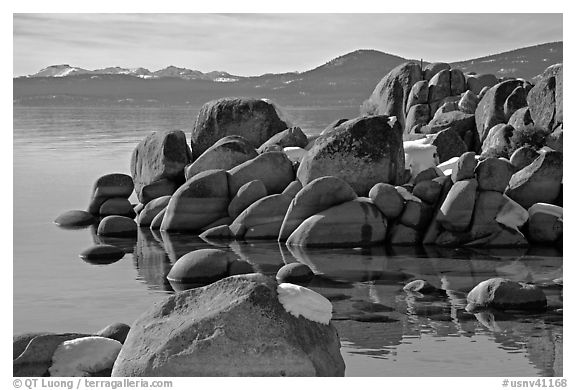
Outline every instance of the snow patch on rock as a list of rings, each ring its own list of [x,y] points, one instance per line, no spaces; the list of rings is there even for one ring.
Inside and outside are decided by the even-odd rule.
[[[287,312],[296,317],[301,316],[311,321],[327,325],[332,317],[332,305],[330,301],[321,295],[314,291],[304,287],[289,283],[282,283],[277,286],[278,299]]]
[[[66,341],[59,345],[53,355],[52,360],[52,365],[49,370],[51,376],[72,377],[84,377],[102,370],[111,369],[123,345],[116,340],[97,336],[91,337],[84,337]]]
[[[403,144],[405,156],[405,169],[409,169],[413,178],[419,173],[431,167],[435,167],[439,164],[439,160],[436,146],[428,143],[429,141],[428,137],[413,141],[404,141]]]

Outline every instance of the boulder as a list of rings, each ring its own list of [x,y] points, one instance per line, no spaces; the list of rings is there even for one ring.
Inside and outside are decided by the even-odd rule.
[[[407,200],[403,212],[398,221],[399,224],[419,230],[426,228],[431,219],[433,210],[433,206],[428,205],[424,203],[419,199],[415,197],[411,197],[413,198]]]
[[[172,196],[166,208],[161,227],[162,231],[196,231],[220,218],[226,216],[229,202],[228,189],[228,179],[226,171],[222,170],[210,170],[197,174],[180,187]]]
[[[313,180],[301,189],[291,202],[289,207],[285,215],[278,237],[279,241],[285,241],[304,220],[317,213],[339,204],[355,199],[357,196],[351,186],[343,180],[337,177],[331,176],[325,176]]]
[[[96,336],[112,339],[121,342],[119,343],[124,343],[125,340],[130,330],[130,326],[123,323],[113,323],[95,333]]]
[[[514,167],[506,160],[493,157],[490,157],[479,162],[475,169],[475,173],[478,184],[479,191],[496,191],[502,193],[505,191],[514,172]]]
[[[228,214],[231,218],[235,218],[248,207],[256,201],[268,195],[265,185],[259,180],[253,180],[240,187],[237,193],[231,201],[228,207]]]
[[[516,229],[510,229],[501,225],[495,225],[492,233],[486,236],[473,240],[470,238],[465,244],[465,246],[470,247],[488,248],[493,247],[510,247],[514,248],[523,247],[529,245],[524,235]]]
[[[114,198],[129,198],[134,189],[134,183],[132,179],[129,175],[118,173],[113,173],[102,176],[98,178],[93,187],[92,194],[92,198],[87,211],[92,214],[97,215],[101,206],[107,199]]]
[[[430,106],[427,104],[414,104],[409,110],[406,117],[405,132],[408,133],[417,133],[421,127],[425,125],[429,122],[431,118],[430,111]],[[417,129],[413,129],[417,126]]]
[[[357,198],[315,214],[307,219],[291,234],[286,243],[290,246],[315,247],[350,247],[374,245],[383,243],[386,236],[387,221],[369,198]]]
[[[450,75],[451,73],[449,69],[444,69],[434,75],[429,81],[428,86],[429,89],[428,102],[432,103],[443,99],[451,95],[451,86]]]
[[[508,122],[512,115],[519,109],[527,106],[526,96],[527,92],[523,86],[517,86],[506,99],[504,103],[504,115],[506,119],[506,122]]]
[[[53,333],[49,332],[31,332],[29,333],[17,334],[13,336],[13,360],[17,359],[24,351],[32,339],[38,336],[49,335]]]
[[[536,203],[554,203],[560,193],[563,174],[563,164],[561,152],[553,151],[541,154],[538,158],[529,165],[517,172],[511,177],[508,188],[505,193],[512,199],[527,209]]]
[[[507,123],[510,117],[505,115],[504,107],[506,100],[517,87],[522,85],[522,81],[518,80],[507,80],[492,87],[488,90],[479,103],[475,113],[475,121],[480,141],[483,142],[487,136],[490,129],[500,123]]]
[[[340,342],[335,328],[330,324],[326,325],[289,313],[285,307],[293,311],[288,303],[280,303],[277,282],[260,274],[249,274],[230,277],[207,286],[177,293],[156,304],[135,321],[112,371],[112,376],[163,376],[168,377],[191,376],[344,376],[344,362],[340,353]],[[293,299],[297,300],[305,294],[312,309],[319,307],[316,296],[308,298],[312,291],[308,294],[295,293]]]
[[[88,226],[95,223],[96,219],[91,213],[81,210],[71,210],[66,212],[59,215],[54,221],[54,223],[62,227],[69,227],[71,228]]]
[[[482,190],[478,192],[476,199],[470,231],[473,240],[484,237],[493,233],[499,229],[496,219],[499,212],[506,202],[506,200],[500,191]]]
[[[467,85],[466,78],[463,72],[459,69],[450,69],[450,95],[455,96],[460,95],[467,90]]]
[[[387,219],[394,219],[400,216],[404,208],[405,199],[399,193],[393,185],[384,183],[378,183],[369,191],[369,197],[375,205]]]
[[[422,182],[426,181],[430,181],[438,177],[443,175],[443,172],[441,170],[434,166],[432,166],[422,171],[415,176],[413,180],[413,185],[415,186]],[[413,187],[412,190],[413,192]]]
[[[437,288],[431,284],[427,281],[423,280],[413,280],[405,285],[403,288],[404,291],[409,293],[432,294],[440,292],[443,292],[443,290]]]
[[[113,245],[102,244],[89,247],[80,253],[80,257],[88,262],[95,264],[109,264],[114,262],[124,257],[125,253],[123,250]]]
[[[406,105],[405,112],[409,112],[412,106],[423,104],[428,104],[428,80],[422,80],[416,82],[412,87],[410,91]],[[410,129],[407,125],[405,129]]]
[[[443,114],[450,112],[459,111],[458,106],[459,96],[449,96],[434,102],[429,102],[430,108],[430,114],[433,119]]]
[[[450,176],[442,176],[432,180],[438,182],[442,186],[442,190],[438,200],[436,203],[435,209],[430,223],[428,227],[423,235],[422,242],[425,245],[433,244],[443,229],[441,225],[437,220],[441,212],[441,208],[453,184],[453,182]]]
[[[474,174],[477,164],[476,156],[474,152],[466,152],[461,155],[458,160],[457,164],[453,167],[451,175],[452,180],[454,183],[461,180],[472,179],[474,178]]]
[[[436,146],[439,164],[440,163],[447,161],[453,157],[458,157],[467,152],[468,151],[468,147],[456,131],[451,128],[448,128],[431,135],[429,141],[432,145]]]
[[[536,150],[531,147],[527,146],[523,146],[515,150],[510,157],[510,162],[514,167],[516,171],[518,171],[524,168],[529,165],[537,159],[540,155]]]
[[[528,235],[531,242],[548,244],[555,243],[558,239],[562,237],[563,231],[563,211],[562,207],[543,203],[536,203],[528,209],[529,216],[528,223]]]
[[[240,136],[247,140],[256,149],[274,135],[288,128],[288,123],[281,119],[275,106],[265,99],[247,98],[222,98],[205,103],[200,110],[195,122],[191,135],[191,144],[195,159],[199,156],[217,141],[225,136],[234,135]]]
[[[497,215],[495,220],[500,224],[507,227],[518,231],[528,220],[529,216],[528,211],[505,195],[503,195],[505,201]]]
[[[476,109],[479,102],[479,98],[471,91],[467,90],[458,102],[458,109],[463,112],[467,114],[474,114]]]
[[[406,105],[413,85],[417,82],[423,80],[423,73],[420,65],[416,62],[407,62],[398,66],[385,75],[377,85],[365,105],[369,107],[369,111],[365,110],[361,114],[394,116],[397,118],[401,130],[405,129],[405,123]]]
[[[185,178],[188,180],[197,174],[207,170],[218,169],[228,170],[256,157],[258,154],[254,148],[247,140],[240,136],[235,135],[231,135],[222,138],[215,143],[195,159],[193,163],[189,165],[185,168]]]
[[[284,265],[278,271],[276,275],[276,280],[280,283],[291,283],[299,285],[306,285],[314,278],[314,274],[312,270],[307,265],[297,262]]]
[[[138,225],[142,227],[150,225],[154,219],[160,212],[166,208],[172,196],[164,196],[153,200],[146,204],[143,210],[138,216],[136,220]]]
[[[442,190],[442,185],[438,181],[428,180],[417,182],[417,184],[414,187],[412,194],[428,204],[435,205],[439,198],[441,194]]]
[[[527,101],[531,116],[536,126],[546,130],[550,133],[555,129],[562,120],[562,91],[561,84],[557,87],[557,79],[562,79],[563,67],[561,63],[547,68],[540,79],[528,94]],[[556,118],[556,112],[558,112],[558,118]],[[557,105],[557,97],[559,101]]]
[[[508,157],[510,150],[510,139],[514,132],[514,128],[510,125],[501,123],[496,125],[490,129],[485,140],[484,141],[482,147],[482,157]]]
[[[430,63],[426,65],[423,69],[423,75],[425,80],[431,80],[435,75],[441,71],[446,70],[450,70],[450,66],[448,63],[436,62],[434,63]]]
[[[430,134],[438,133],[439,131],[450,128],[462,137],[467,131],[475,128],[475,122],[474,115],[469,114],[459,111],[452,111],[450,112],[442,113],[434,117],[426,127],[426,132]]]
[[[131,173],[138,198],[143,204],[152,199],[144,199],[142,192],[144,187],[160,180],[164,179],[177,185],[184,182],[184,169],[186,165],[192,161],[192,153],[187,144],[184,132],[177,130],[171,131],[161,131],[152,133],[142,140],[136,147],[132,154],[130,166]],[[161,190],[161,196],[170,194]],[[156,192],[149,190],[149,195]],[[170,186],[164,184],[162,188]]]
[[[267,147],[273,145],[277,145],[281,147],[279,148],[294,147],[304,148],[307,146],[308,142],[307,136],[303,132],[300,127],[292,127],[278,133],[274,135],[260,146],[258,150],[259,153],[263,153]]]
[[[519,130],[525,129],[525,128],[534,126],[534,122],[531,118],[530,111],[528,107],[522,107],[514,112],[510,117],[507,123],[512,126],[514,129]]]
[[[236,238],[255,239],[277,239],[287,211],[293,199],[283,194],[273,194],[260,199],[252,204],[239,215],[230,226],[232,233]]]
[[[274,194],[281,193],[295,178],[293,167],[291,162],[283,152],[266,152],[237,166],[228,171],[228,175],[229,191],[232,196],[236,195],[241,186],[249,182],[255,180],[260,180],[266,188],[268,194]]]
[[[111,198],[103,202],[99,210],[99,215],[102,216],[116,215],[125,216],[132,218],[136,217],[136,214],[129,200],[125,198]]]
[[[413,227],[409,227],[404,225],[400,223],[394,223],[389,229],[388,235],[386,241],[389,245],[406,246],[416,246],[422,243],[422,232],[418,230]]]
[[[231,263],[237,261],[237,257],[233,252],[216,249],[200,249],[188,253],[181,257],[175,262],[167,276],[167,278],[170,282],[204,284],[209,284],[229,276],[228,270]]]
[[[534,285],[523,283],[501,278],[494,278],[483,281],[476,286],[468,293],[467,299],[468,303],[467,310],[473,311],[485,308],[494,308],[500,310],[542,310],[546,308],[547,304],[546,296],[542,290]]]
[[[303,185],[310,183],[314,179],[325,176],[334,176],[339,177],[348,183],[358,195],[367,195],[371,187],[378,182],[397,184],[402,180],[404,169],[404,152],[402,144],[402,130],[397,121],[390,120],[387,116],[370,116],[357,118],[346,122],[329,134],[318,138],[315,144],[302,161],[297,173],[298,178]]]
[[[491,74],[484,74],[476,76],[467,76],[467,88],[476,95],[480,95],[480,93],[485,87],[487,90],[495,85],[499,82],[497,77]]]
[[[452,186],[440,208],[440,211],[435,220],[442,225],[445,229],[456,232],[461,232],[467,230],[471,222],[476,196],[476,191],[479,183],[474,179],[458,181]]]
[[[81,377],[100,376],[104,372],[109,373],[123,345],[119,341],[98,336],[88,336],[65,341],[56,348],[52,357],[52,364],[49,370],[50,376],[57,377]]]
[[[292,198],[294,198],[303,187],[299,180],[296,180],[292,182],[283,190],[282,194],[283,194]]]
[[[154,199],[156,199],[165,196],[171,196],[178,188],[181,183],[177,183],[168,179],[161,179],[150,184],[143,186],[140,194],[140,198],[141,203],[146,204]]]
[[[98,226],[97,234],[102,236],[117,237],[131,237],[137,235],[137,227],[136,222],[132,219],[127,217],[121,216],[107,216],[101,220]]]

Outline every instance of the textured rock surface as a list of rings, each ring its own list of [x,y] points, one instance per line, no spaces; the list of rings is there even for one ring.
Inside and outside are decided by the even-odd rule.
[[[280,118],[274,105],[262,99],[248,98],[224,98],[212,101],[203,105],[196,119],[191,136],[191,144],[195,159],[199,156],[217,141],[225,136],[234,135],[243,136],[255,149],[274,135],[288,128],[288,124]]]
[[[378,182],[397,184],[401,181],[404,171],[404,153],[402,141],[402,130],[397,121],[391,127],[388,116],[371,116],[358,118],[345,122],[332,132],[317,139],[315,144],[302,161],[297,173],[298,178],[304,186],[318,177],[327,176],[334,176],[339,177],[348,183],[358,195],[367,195],[371,187]]]
[[[369,195],[370,198],[374,204],[382,213],[387,219],[394,219],[400,216],[404,208],[405,199],[401,196],[393,185],[384,183],[378,183],[370,190]]]
[[[268,195],[265,185],[259,180],[253,180],[243,185],[232,199],[228,207],[228,214],[231,218],[235,218],[248,207],[256,201]]]
[[[187,144],[184,132],[177,130],[172,131],[154,132],[142,140],[133,151],[130,164],[131,174],[134,181],[135,189],[139,199],[143,203],[147,203],[143,196],[142,191],[145,186],[152,184],[162,179],[179,184],[184,181],[184,167],[192,161],[192,153]],[[164,191],[160,196],[169,194]]]
[[[339,351],[340,343],[335,328],[289,314],[278,300],[276,281],[259,274],[230,277],[205,287],[178,293],[157,304],[136,320],[113,369],[112,376],[344,376],[344,363]]]
[[[473,213],[477,187],[478,185],[475,179],[457,181],[451,188],[440,209],[440,211],[436,219],[445,229],[456,232],[460,231],[464,231],[469,227]]]
[[[162,196],[164,197],[157,198],[151,201],[145,205],[143,210],[139,214],[136,220],[139,227],[140,226],[149,226],[157,215],[166,208],[172,196]]]
[[[98,336],[91,336],[65,341],[56,348],[52,357],[52,364],[49,370],[51,376],[60,377],[82,377],[94,375],[102,371],[111,369],[122,345],[119,341]]]
[[[478,181],[478,188],[482,191],[495,191],[503,193],[507,186],[514,172],[514,167],[508,161],[498,158],[490,157],[479,162],[475,169],[476,178]]]
[[[276,145],[280,146],[280,148],[293,147],[305,148],[308,143],[308,139],[300,127],[292,127],[278,133],[274,135],[260,146],[257,152],[261,153],[265,151],[267,147],[271,146]]]
[[[529,165],[514,174],[510,180],[509,187],[506,191],[506,195],[527,209],[537,202],[548,203],[554,203],[560,193],[563,174],[562,152],[551,151],[541,155]]]

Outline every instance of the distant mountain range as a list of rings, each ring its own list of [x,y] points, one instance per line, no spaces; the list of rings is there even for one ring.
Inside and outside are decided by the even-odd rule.
[[[200,105],[209,100],[225,96],[242,96],[267,97],[275,100],[282,105],[305,106],[345,106],[360,105],[370,94],[380,79],[392,69],[408,59],[374,50],[357,50],[334,59],[314,69],[307,71],[246,77],[233,75],[220,71],[204,73],[194,70],[172,66],[153,72],[144,68],[129,68],[112,67],[95,70],[88,70],[68,65],[52,65],[33,75],[13,78],[13,99],[15,104],[29,105],[124,104],[155,105]],[[536,77],[550,65],[563,61],[563,42],[552,42],[469,60],[452,63],[451,65],[466,72],[491,73],[501,77],[519,77],[530,79]]]

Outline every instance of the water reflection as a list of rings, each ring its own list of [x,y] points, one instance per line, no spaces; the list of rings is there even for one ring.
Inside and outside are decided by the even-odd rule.
[[[455,338],[469,341],[471,349],[480,340],[487,339],[505,354],[523,354],[538,375],[562,375],[562,288],[551,281],[562,276],[562,253],[553,248],[537,248],[514,250],[451,249],[430,247],[406,248],[307,249],[287,246],[273,241],[252,242],[228,240],[206,241],[192,235],[158,232],[140,228],[135,242],[124,239],[103,239],[94,235],[94,240],[120,246],[127,251],[132,247],[134,263],[140,278],[150,289],[171,292],[197,286],[173,286],[165,279],[172,265],[183,255],[193,250],[215,247],[233,252],[241,260],[250,263],[256,272],[273,275],[285,264],[300,262],[309,266],[316,274],[308,287],[327,297],[333,303],[333,322],[349,354],[380,359],[396,359],[404,345],[415,345],[424,337],[431,337],[438,342],[446,343]],[[467,293],[478,283],[491,277],[505,277],[513,280],[533,282],[541,286],[547,295],[549,310],[539,314],[490,312],[469,313],[465,310]],[[409,280],[422,279],[445,291],[433,294],[406,293],[402,288]],[[421,375],[431,375],[424,370]]]

